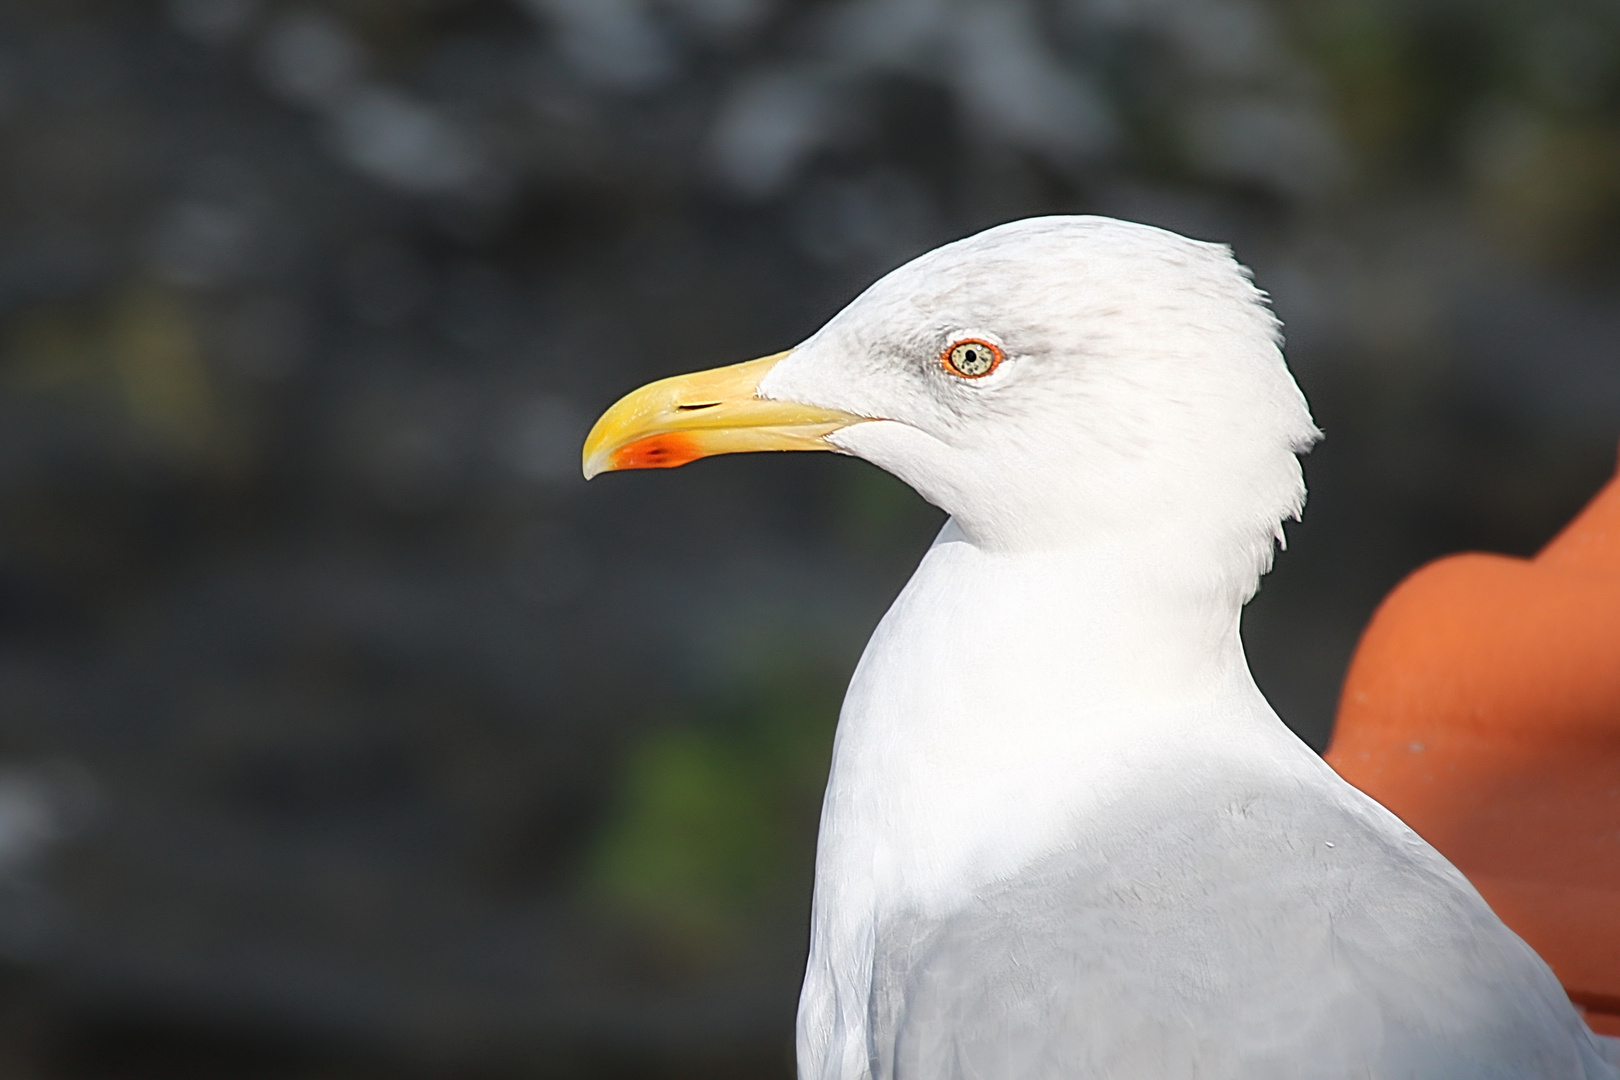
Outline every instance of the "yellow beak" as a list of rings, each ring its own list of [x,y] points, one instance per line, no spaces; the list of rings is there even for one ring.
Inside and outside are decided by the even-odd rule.
[[[604,471],[675,467],[703,457],[731,453],[772,450],[833,450],[824,436],[866,418],[843,412],[757,397],[757,386],[769,370],[789,353],[784,352],[748,362],[659,380],[624,396],[596,421],[583,446],[583,473],[587,480]]]

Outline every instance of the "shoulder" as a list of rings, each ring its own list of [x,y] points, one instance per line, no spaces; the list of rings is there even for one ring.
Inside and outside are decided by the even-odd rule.
[[[1310,800],[1271,782],[1235,784],[1198,801],[1193,814],[1157,815],[1151,800],[1113,824],[1104,841],[1054,853],[979,892],[970,904],[942,918],[898,917],[880,929],[873,983],[873,1052],[898,1075],[1014,1077],[1340,1077],[1365,1074],[1446,1077],[1605,1076],[1582,1026],[1547,967],[1503,925],[1449,863],[1373,803],[1326,796]]]

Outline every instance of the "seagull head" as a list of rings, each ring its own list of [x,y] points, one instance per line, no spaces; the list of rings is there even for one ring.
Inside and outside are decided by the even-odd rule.
[[[969,541],[997,551],[1121,548],[1208,553],[1234,573],[1246,596],[1269,563],[1284,519],[1301,511],[1305,487],[1297,457],[1320,436],[1279,349],[1279,325],[1249,275],[1225,246],[1195,241],[1161,229],[1104,217],[1034,218],[1005,224],[924,254],[878,280],[801,345],[760,360],[659,381],[627,395],[599,419],[584,445],[584,475],[619,469],[677,466],[703,456],[751,450],[833,450],[863,458],[895,475],[950,514]]]

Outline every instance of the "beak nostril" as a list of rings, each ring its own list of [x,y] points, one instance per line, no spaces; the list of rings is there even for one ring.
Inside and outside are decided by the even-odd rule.
[[[676,411],[695,411],[717,407],[722,403],[717,401],[700,403],[684,404],[676,405]]]

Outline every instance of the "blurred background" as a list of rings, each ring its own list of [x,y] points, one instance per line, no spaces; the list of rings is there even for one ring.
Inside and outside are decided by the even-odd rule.
[[[1594,0],[0,0],[0,1074],[8,1078],[788,1077],[817,807],[839,695],[865,638],[940,523],[940,514],[869,465],[825,454],[736,457],[582,483],[577,448],[594,415],[640,381],[790,347],[882,272],[939,243],[1006,219],[1055,211],[1115,214],[1234,244],[1287,323],[1289,359],[1328,438],[1307,461],[1310,507],[1245,620],[1256,675],[1287,721],[1320,749],[1355,637],[1381,595],[1423,560],[1463,548],[1530,554],[1611,472],[1620,431],[1620,6]]]

